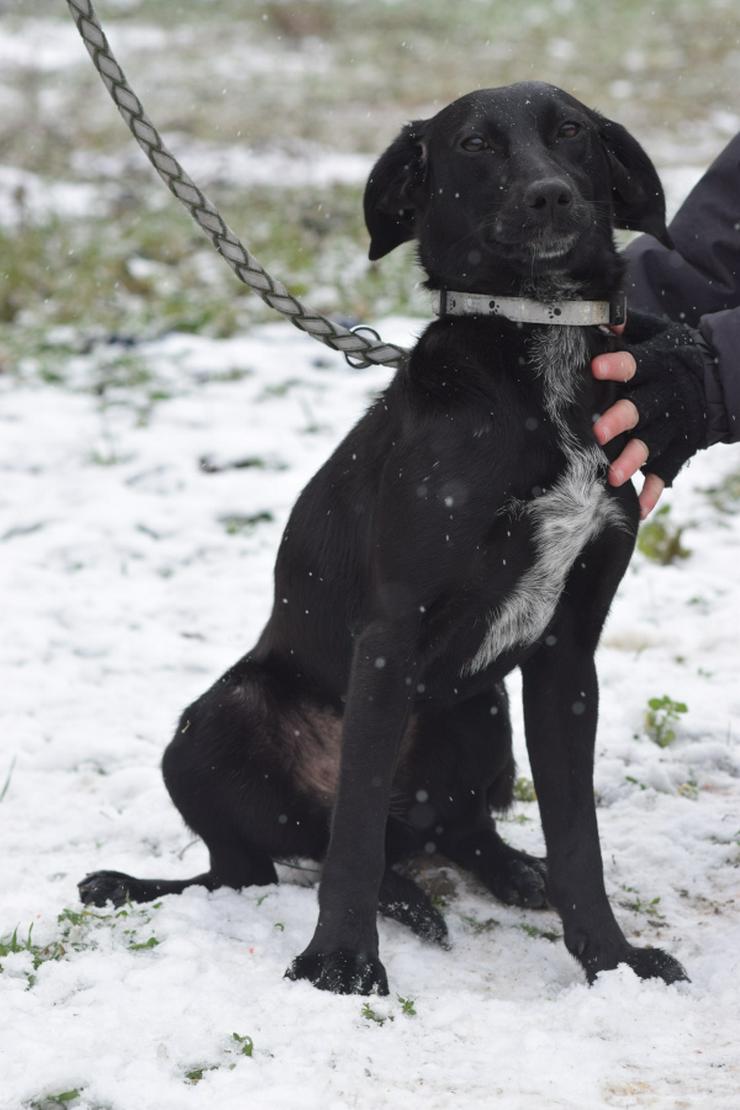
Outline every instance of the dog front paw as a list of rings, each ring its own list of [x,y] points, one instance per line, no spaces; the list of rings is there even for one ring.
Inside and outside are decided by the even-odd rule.
[[[660,949],[650,947],[641,948],[625,944],[615,944],[603,947],[589,943],[584,938],[577,943],[568,947],[583,966],[590,984],[594,982],[600,972],[614,969],[621,964],[627,964],[641,979],[659,978],[668,984],[683,981],[690,981],[683,967],[677,960]]]
[[[641,979],[659,978],[668,984],[682,981],[689,982],[690,980],[685,970],[677,960],[662,950],[650,947],[646,948],[630,947],[629,952],[618,962],[625,962]]]
[[[389,993],[386,972],[376,955],[346,949],[340,949],[327,953],[307,951],[295,958],[284,976],[292,980],[308,979],[318,989],[340,994],[353,994],[368,995],[373,992],[383,996]]]

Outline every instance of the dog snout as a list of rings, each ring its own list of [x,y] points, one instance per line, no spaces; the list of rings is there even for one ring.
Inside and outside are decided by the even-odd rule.
[[[573,191],[566,181],[560,178],[544,178],[529,184],[524,193],[524,204],[535,211],[542,217],[551,219],[562,213],[573,204]]]

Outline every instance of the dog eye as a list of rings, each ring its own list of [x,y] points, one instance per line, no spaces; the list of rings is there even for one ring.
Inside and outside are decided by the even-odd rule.
[[[558,132],[558,136],[568,139],[576,137],[580,132],[582,130],[581,125],[573,121],[567,121],[561,125]]]
[[[484,150],[491,149],[488,143],[481,135],[471,135],[461,140],[460,145],[463,149],[469,152],[479,152]]]

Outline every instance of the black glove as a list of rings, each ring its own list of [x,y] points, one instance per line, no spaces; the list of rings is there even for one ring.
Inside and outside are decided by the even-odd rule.
[[[670,486],[684,463],[700,449],[707,446],[707,405],[704,385],[705,375],[713,360],[712,352],[697,331],[684,324],[671,324],[642,342],[624,345],[637,361],[635,376],[623,388],[623,395],[634,403],[638,411],[640,421],[631,433],[646,444],[650,455],[642,471],[654,473]],[[630,340],[629,324],[624,338]]]

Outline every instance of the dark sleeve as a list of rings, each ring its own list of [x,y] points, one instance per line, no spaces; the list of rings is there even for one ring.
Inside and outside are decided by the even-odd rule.
[[[740,133],[728,145],[697,184],[679,210],[669,228],[675,249],[669,251],[650,236],[641,236],[629,245],[625,253],[628,264],[626,288],[629,303],[633,308],[697,326],[715,358],[708,364],[705,379],[709,424],[709,441],[736,442],[740,436]]]
[[[740,307],[700,317],[699,330],[715,361],[705,372],[704,386],[707,399],[708,431],[708,442],[740,442]]]

